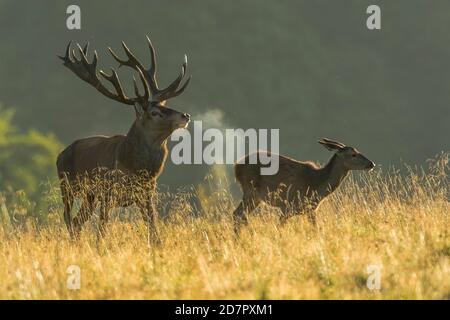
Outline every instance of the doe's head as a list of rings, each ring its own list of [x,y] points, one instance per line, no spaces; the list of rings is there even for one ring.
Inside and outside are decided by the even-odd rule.
[[[326,138],[322,138],[319,142],[321,144],[326,148],[331,151],[335,151],[338,160],[346,169],[351,170],[371,170],[375,167],[375,163],[370,160],[357,150],[353,147],[347,146],[340,142]]]

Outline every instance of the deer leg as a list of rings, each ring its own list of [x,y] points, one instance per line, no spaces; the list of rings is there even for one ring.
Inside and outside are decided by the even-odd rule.
[[[72,219],[72,238],[79,239],[81,231],[83,225],[90,217],[94,208],[95,195],[91,193],[89,193],[86,197],[86,198],[83,202],[77,215],[77,216]]]
[[[319,207],[320,203],[320,199],[314,199],[314,201],[309,205],[307,210],[306,211],[307,216],[309,221],[310,221],[315,227],[317,223],[316,214],[317,208]]]
[[[290,211],[288,207],[284,205],[281,207],[280,208],[282,213],[279,219],[280,224],[283,225],[286,223],[288,219],[292,216],[289,211]]]
[[[259,204],[260,200],[253,196],[248,196],[244,195],[243,199],[235,210],[233,214],[233,221],[234,229],[235,233],[239,233],[239,232],[241,225],[247,225],[248,221],[247,214],[251,213]]]
[[[106,226],[109,220],[109,213],[110,209],[109,202],[110,201],[107,197],[103,197],[100,204],[99,226],[100,237],[104,237],[106,233]]]
[[[74,198],[67,181],[63,180],[60,185],[62,197],[64,205],[64,220],[68,230],[71,234],[72,226],[71,211],[73,206]]]
[[[315,210],[313,209],[311,209],[306,211],[306,215],[309,221],[314,225],[316,225],[316,217]]]
[[[158,214],[154,202],[154,195],[149,195],[147,200],[141,211],[143,219],[147,225],[148,239],[150,243],[156,244],[160,243],[160,240],[158,228]]]
[[[314,203],[310,203],[302,208],[301,213],[305,214],[311,224],[316,225],[316,209],[318,206],[318,204],[313,202]]]
[[[294,215],[295,214],[292,213],[297,212],[298,209],[295,203],[291,203],[287,201],[283,201],[283,202],[279,204],[278,208],[281,210],[281,214],[279,218],[279,221],[281,225],[284,225],[288,219]]]
[[[233,221],[235,232],[238,231],[239,228],[241,224],[247,224],[248,222],[245,212],[243,201],[241,201],[238,206],[233,213]]]

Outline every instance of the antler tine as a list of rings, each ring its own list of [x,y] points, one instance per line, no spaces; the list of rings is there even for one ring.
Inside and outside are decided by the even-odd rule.
[[[87,42],[84,47],[83,50],[84,55],[88,56],[86,55],[88,55],[89,42]]]
[[[70,40],[67,46],[65,51],[65,55],[63,56],[58,55],[56,56],[65,62],[70,61],[71,61],[70,51],[71,47],[71,43],[72,43]]]
[[[162,102],[170,98],[180,95],[185,89],[191,80],[190,76],[182,86],[181,83],[186,75],[187,65],[187,59],[186,55],[178,76],[171,84],[164,89],[159,89],[156,80],[156,52],[151,41],[147,35],[147,40],[150,51],[151,59],[151,65],[149,69],[145,69],[142,63],[135,56],[124,42],[121,43],[127,57],[126,59],[121,59],[109,46],[108,49],[113,57],[119,64],[119,66],[127,66],[137,71],[144,87],[144,95],[140,95],[135,78],[134,81],[135,90],[137,98],[128,98],[125,94],[116,71],[112,69],[111,76],[100,70],[99,72],[102,77],[113,85],[116,92],[114,93],[104,86],[100,80],[96,69],[98,60],[97,52],[94,49],[94,58],[90,64],[88,59],[89,43],[86,43],[83,49],[77,42],[76,46],[79,52],[79,59],[71,47],[72,41],[66,46],[65,56],[57,56],[62,60],[64,65],[74,72],[79,78],[95,87],[100,92],[106,96],[117,101],[130,105],[132,105],[137,102],[144,104],[148,103],[151,95],[153,100]]]
[[[96,50],[94,50],[94,55],[93,60],[91,64],[91,67],[95,70],[97,65],[98,59],[98,55]]]
[[[112,49],[111,47],[108,47],[108,49],[111,54],[116,61],[119,62],[119,67],[121,67],[121,66],[126,64],[126,61],[125,60],[121,60],[118,56]]]
[[[128,60],[122,59],[109,47],[108,49],[115,60],[119,62],[119,66],[127,66],[137,71],[141,70],[144,76],[144,78],[148,85],[153,96],[159,96],[159,90],[155,78],[154,74],[155,66],[153,62],[154,60],[154,50],[155,49],[151,50],[152,54],[152,66],[147,70],[143,65],[134,55],[128,47],[124,41],[122,41],[122,46],[127,56]]]
[[[109,75],[102,70],[99,71],[100,75],[107,80],[112,83],[119,97],[123,99],[127,99],[126,95],[124,93],[123,88],[118,77],[118,75],[116,71],[112,68],[111,69],[111,75]]]
[[[148,71],[151,76],[155,79],[156,73],[156,67],[157,69],[156,62],[156,52],[150,39],[147,34],[146,37],[148,44],[151,56],[151,66],[149,70]],[[156,85],[156,82],[155,83]]]
[[[185,82],[178,90],[174,91],[169,91],[163,96],[163,100],[165,100],[176,97],[177,96],[184,92],[184,91],[188,85],[191,79],[191,76],[189,76],[187,80]]]
[[[189,76],[188,78],[181,88],[178,89],[172,97],[175,97],[179,95],[184,92],[184,91],[188,85],[192,77],[193,76]]]
[[[168,86],[164,89],[159,90],[159,95],[162,97],[164,97],[168,95],[172,92],[175,92],[179,86],[185,75],[186,68],[186,64],[184,62],[181,68],[181,70],[177,78]]]
[[[133,76],[133,83],[134,89],[136,96],[139,96],[139,92],[136,81],[135,76]]]
[[[112,99],[125,104],[132,105],[136,103],[146,104],[149,100],[149,95],[146,80],[141,73],[140,78],[143,83],[145,92],[143,96],[139,95],[135,98],[130,98],[125,95],[124,91],[117,73],[113,68],[111,76],[101,70],[99,71],[100,75],[114,86],[116,93],[111,92],[108,88],[103,85],[97,73],[98,54],[94,49],[94,56],[92,61],[90,64],[87,57],[88,52],[89,42],[82,48],[77,42],[76,46],[79,52],[80,58],[78,59],[74,52],[76,51],[71,48],[71,42],[69,42],[64,57],[58,56],[62,61],[64,65],[77,75],[81,79],[91,85],[104,95]]]
[[[143,65],[136,57],[123,40],[122,42],[122,46],[128,59],[122,59],[110,48],[108,48],[112,56],[119,64],[119,66],[127,66],[143,74],[151,93],[153,101],[164,101],[170,98],[177,96],[183,92],[189,82],[189,78],[181,88],[178,88],[186,74],[187,66],[187,58],[186,54],[179,75],[170,85],[163,89],[159,89],[156,80],[156,51],[149,37],[146,36],[150,52],[151,64],[148,70]]]
[[[124,63],[133,68],[144,76],[144,78],[148,85],[153,95],[155,96],[159,95],[159,90],[156,81],[154,71],[155,70],[154,66],[154,49],[150,51],[152,51],[152,65],[149,69],[145,69],[144,65],[138,60],[128,47],[124,41],[122,41],[122,46],[129,60]]]
[[[123,60],[119,58],[117,54],[113,51],[111,47],[107,47],[113,57],[118,63],[119,61],[120,66],[124,66],[122,65],[128,66],[136,70],[138,67],[144,70],[143,66],[138,60],[131,52],[129,48],[127,46],[124,41],[122,41],[122,45],[126,54],[128,58],[128,60]]]
[[[88,62],[86,53],[87,51],[85,53],[84,49],[82,49],[79,43],[76,44],[76,45],[79,51],[80,55],[80,61],[82,61],[87,68],[89,66],[89,62]],[[85,45],[85,49],[87,49],[87,46],[89,45]],[[74,57],[76,60],[75,54]]]
[[[178,88],[182,81],[186,73],[187,67],[187,56],[185,53],[184,60],[182,66],[181,71],[178,77],[166,88],[162,90],[160,90],[161,94],[162,100],[167,100],[167,99],[175,97],[179,95],[184,91],[188,84],[191,78],[190,76],[179,90]]]
[[[133,83],[136,96],[140,98],[144,99],[148,101],[150,97],[149,89],[147,83],[143,74],[141,70],[139,69],[138,68],[138,72],[141,80],[143,84],[144,90],[144,95],[142,96],[140,95],[138,87],[136,81],[135,77],[133,75]]]

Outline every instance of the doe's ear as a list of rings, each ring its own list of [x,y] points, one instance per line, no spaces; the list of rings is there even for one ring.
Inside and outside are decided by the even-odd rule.
[[[345,146],[345,145],[341,143],[330,139],[324,138],[323,138],[318,141],[318,142],[326,148],[331,151],[337,151],[342,150]]]
[[[143,108],[141,104],[137,103],[135,103],[134,106],[135,111],[136,115],[136,118],[141,118],[145,111],[145,109]]]

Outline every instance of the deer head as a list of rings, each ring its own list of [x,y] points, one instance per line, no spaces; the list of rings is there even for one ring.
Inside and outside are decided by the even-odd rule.
[[[359,151],[352,147],[347,146],[340,142],[326,138],[322,138],[319,142],[321,144],[329,150],[336,152],[336,159],[345,169],[350,170],[371,170],[375,167],[375,163],[370,160],[360,153]]]
[[[128,59],[123,60],[110,48],[108,48],[114,59],[119,62],[119,67],[124,66],[128,66],[137,72],[142,83],[144,93],[141,94],[134,76],[133,81],[135,97],[128,97],[124,92],[116,70],[112,67],[110,75],[101,70],[97,73],[98,54],[94,51],[92,63],[88,61],[88,54],[89,42],[83,48],[78,44],[76,44],[80,58],[78,59],[75,54],[75,50],[71,50],[71,41],[67,46],[65,56],[59,56],[65,66],[75,73],[79,78],[93,86],[98,91],[107,97],[127,105],[134,106],[136,113],[136,120],[134,126],[145,135],[158,137],[163,140],[169,136],[175,129],[184,128],[188,125],[190,118],[188,114],[179,112],[173,109],[166,107],[166,101],[181,94],[185,89],[189,83],[190,77],[181,85],[183,78],[185,77],[187,65],[187,57],[184,59],[179,76],[168,86],[162,89],[159,88],[156,79],[156,55],[155,50],[150,40],[147,35],[147,40],[150,51],[151,65],[147,70],[142,63],[138,60],[124,42],[121,43]],[[100,80],[99,74],[106,80],[110,82],[114,88],[115,92],[110,91]]]

